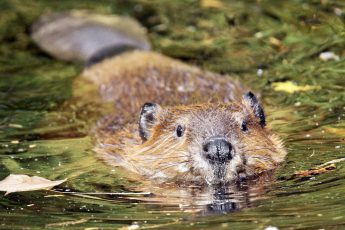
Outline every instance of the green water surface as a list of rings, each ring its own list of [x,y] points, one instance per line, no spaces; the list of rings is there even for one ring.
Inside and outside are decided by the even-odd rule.
[[[60,186],[59,190],[85,192],[126,192],[131,183],[125,180],[122,173],[105,164],[95,156],[89,130],[100,114],[96,106],[81,104],[71,99],[73,81],[82,70],[82,65],[65,63],[54,60],[37,48],[30,39],[30,25],[44,12],[74,9],[87,9],[100,13],[124,14],[137,18],[148,30],[154,49],[165,54],[216,72],[225,73],[239,79],[254,90],[261,93],[268,117],[268,123],[285,141],[289,153],[285,162],[277,173],[277,182],[268,188],[264,196],[251,199],[245,208],[231,212],[219,213],[204,212],[202,207],[189,207],[161,202],[147,202],[115,196],[92,196],[63,194],[51,191],[39,191],[8,194],[0,193],[0,229],[70,228],[81,229],[151,228],[166,229],[190,228],[195,229],[264,229],[270,225],[282,229],[345,229],[345,163],[338,162],[334,171],[304,179],[291,179],[296,171],[306,170],[329,161],[345,157],[345,2],[332,0],[250,1],[221,1],[175,0],[152,1],[98,0],[54,1],[36,0],[30,1],[0,0],[0,180],[12,173],[42,176],[52,180],[68,178],[67,182]],[[315,86],[315,90],[301,91],[291,93],[274,90],[274,83],[291,82],[301,86]],[[330,51],[339,56],[338,60],[323,61],[319,57],[319,53]]]

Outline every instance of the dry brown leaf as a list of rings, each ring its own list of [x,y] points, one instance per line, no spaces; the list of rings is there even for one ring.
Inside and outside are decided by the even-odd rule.
[[[336,165],[334,164],[330,164],[323,167],[321,167],[314,169],[306,170],[298,172],[297,172],[292,176],[295,177],[301,178],[310,177],[316,175],[322,174],[336,169]]]
[[[324,127],[325,130],[330,133],[335,134],[339,136],[345,136],[345,128],[343,128],[339,127],[341,128],[327,127],[328,126]]]
[[[15,192],[30,191],[45,189],[51,189],[51,188],[60,184],[66,181],[68,179],[53,181],[41,177],[35,176],[29,177],[31,176],[16,174],[11,174],[1,181],[0,182],[0,191],[6,191],[5,195]]]
[[[275,47],[276,47],[282,52],[286,52],[288,51],[288,47],[284,45],[282,41],[274,37],[269,37],[269,43]]]

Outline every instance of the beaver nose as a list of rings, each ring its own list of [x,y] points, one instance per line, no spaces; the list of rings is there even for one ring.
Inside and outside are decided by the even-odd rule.
[[[231,153],[232,147],[230,143],[223,137],[221,137],[215,136],[208,139],[203,145],[203,149],[205,157],[212,163],[225,163],[230,160],[232,159]]]

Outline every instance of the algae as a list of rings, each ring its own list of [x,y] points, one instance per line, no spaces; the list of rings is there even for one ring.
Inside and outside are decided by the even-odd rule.
[[[201,212],[196,211],[201,207],[190,207],[186,209],[161,203],[147,203],[136,200],[131,201],[106,196],[99,199],[66,195],[60,196],[50,192],[36,192],[13,194],[0,198],[0,210],[1,228],[19,228],[62,227],[64,223],[71,228],[117,228],[129,226],[134,227],[210,229],[228,228],[237,229],[264,229],[269,226],[275,226],[281,229],[341,229],[345,222],[344,194],[345,188],[344,163],[339,163],[334,171],[305,180],[289,180],[294,172],[308,169],[334,159],[344,157],[345,79],[345,4],[341,1],[332,0],[250,1],[204,1],[192,0],[179,1],[157,0],[119,1],[103,0],[50,1],[38,0],[34,1],[2,0],[0,6],[0,176],[4,178],[11,173],[38,175],[51,179],[70,178],[66,186],[59,189],[73,189],[77,191],[125,191],[131,183],[122,178],[122,173],[107,166],[94,156],[88,130],[99,114],[91,104],[87,106],[72,100],[72,83],[82,69],[82,65],[65,63],[54,60],[37,48],[30,39],[30,26],[43,12],[76,9],[85,9],[104,14],[125,14],[138,19],[148,30],[154,49],[168,55],[210,70],[230,75],[240,80],[261,94],[267,111],[269,125],[284,138],[289,152],[286,161],[277,174],[277,183],[267,191],[268,198],[255,200],[246,209],[210,218]],[[300,86],[308,85],[319,90],[289,93],[274,90],[275,83],[283,85],[291,81]],[[320,53],[330,51],[339,56],[339,60],[322,61],[319,57]]]

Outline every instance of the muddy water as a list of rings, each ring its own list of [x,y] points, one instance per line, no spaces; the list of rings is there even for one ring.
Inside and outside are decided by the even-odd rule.
[[[344,4],[340,1],[288,1],[278,4],[273,1],[264,1],[255,3],[206,1],[140,1],[136,2],[110,1],[93,2],[89,1],[54,3],[43,1],[25,3],[4,0],[0,4],[0,52],[0,179],[11,173],[36,175],[52,179],[69,179],[66,183],[51,191],[40,191],[0,195],[0,228],[6,229],[27,227],[32,228],[48,227],[57,229],[66,226],[73,228],[165,228],[264,229],[270,225],[282,229],[341,229],[345,227],[345,162],[335,163],[336,169],[327,173],[300,179],[292,176],[295,172],[309,169],[330,161],[345,157],[345,83]],[[261,92],[268,116],[268,124],[284,138],[289,152],[286,161],[275,175],[275,182],[258,191],[248,189],[245,185],[239,189],[218,189],[201,191],[196,188],[162,191],[156,194],[125,194],[141,186],[125,180],[125,172],[106,165],[95,156],[89,131],[99,116],[107,112],[107,106],[100,108],[91,101],[79,101],[78,96],[73,96],[73,82],[83,66],[56,62],[37,49],[29,39],[29,26],[43,12],[51,10],[64,10],[74,8],[91,9],[101,13],[125,13],[137,18],[148,28],[155,49],[172,56],[217,72],[227,73],[241,80],[255,90]],[[314,90],[290,92],[276,90],[274,83],[294,82],[299,86],[315,86]],[[329,50],[339,56],[338,60],[321,61],[318,54]],[[79,88],[79,93],[91,93],[89,88]],[[97,195],[91,192],[122,193]]]

